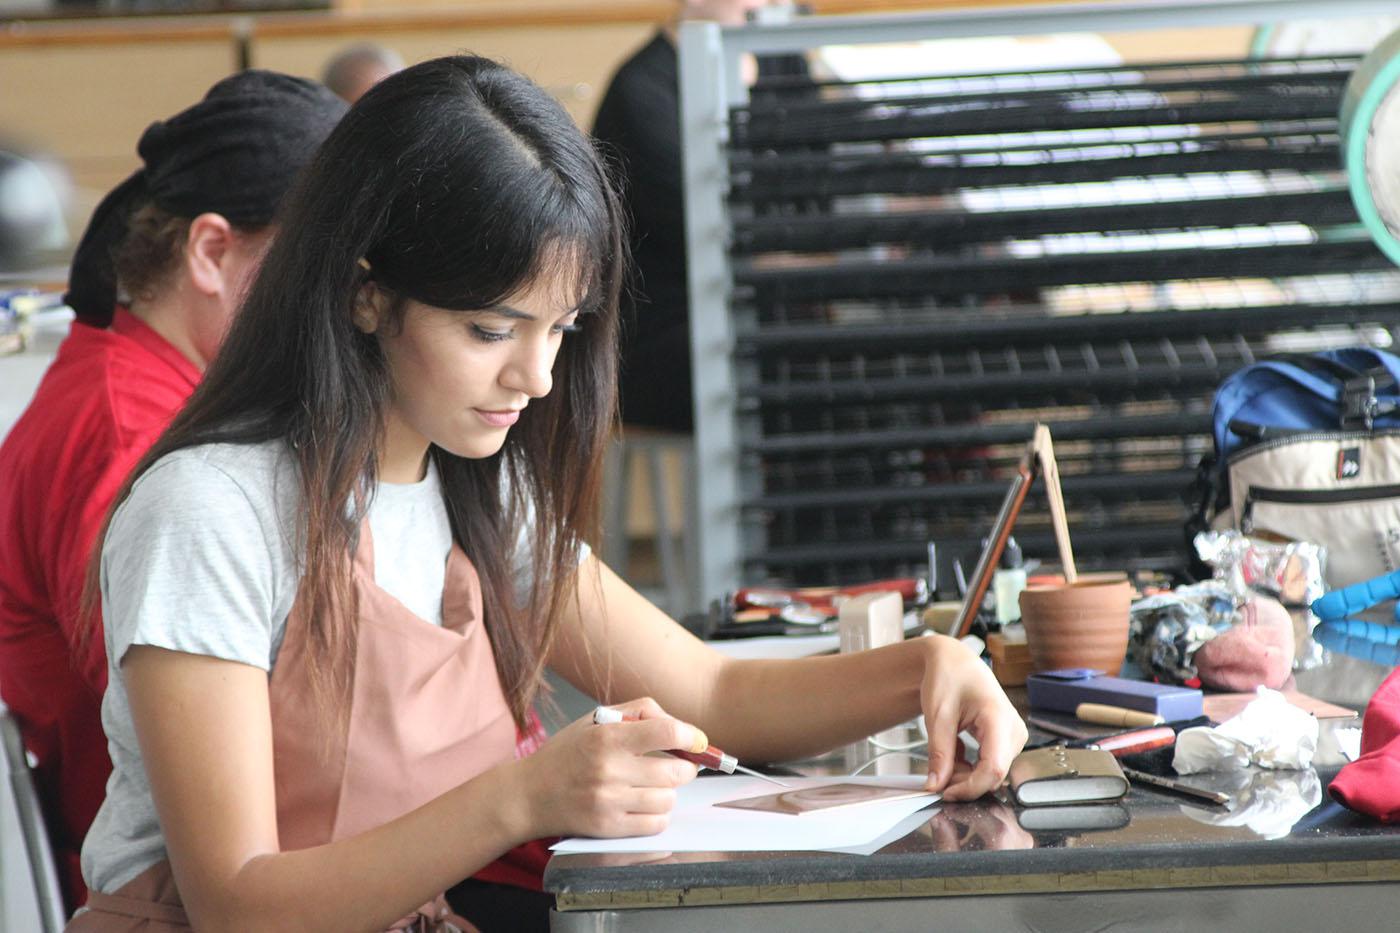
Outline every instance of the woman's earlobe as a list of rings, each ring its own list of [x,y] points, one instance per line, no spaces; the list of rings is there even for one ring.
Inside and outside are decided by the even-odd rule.
[[[380,318],[374,286],[370,283],[366,283],[357,290],[352,310],[352,315],[355,326],[364,334],[373,335],[378,329]]]

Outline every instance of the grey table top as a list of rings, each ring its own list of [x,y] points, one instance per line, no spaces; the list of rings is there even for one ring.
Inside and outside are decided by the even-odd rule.
[[[922,825],[870,856],[820,852],[665,853],[556,856],[550,863],[544,882],[562,910],[987,893],[1144,889],[1172,887],[1400,880],[1400,828],[1385,826],[1340,807],[1327,796],[1326,787],[1344,760],[1337,745],[1338,729],[1359,726],[1359,720],[1326,723],[1313,768],[1303,771],[1268,771],[1192,776],[1193,784],[1229,792],[1236,802],[1229,811],[1134,785],[1122,803],[1083,808],[1016,808],[990,796],[971,803],[935,805]]]

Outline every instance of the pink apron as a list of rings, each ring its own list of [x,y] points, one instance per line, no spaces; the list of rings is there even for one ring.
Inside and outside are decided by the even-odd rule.
[[[282,850],[305,848],[352,836],[393,820],[515,755],[517,733],[500,683],[484,621],[478,573],[455,543],[447,561],[442,628],[422,620],[374,582],[373,548],[367,523],[363,524],[354,567],[359,604],[357,648],[350,714],[327,740],[327,725],[312,696],[305,667],[309,632],[298,606],[293,608],[270,684],[278,826]],[[167,861],[160,862],[111,895],[91,892],[87,911],[71,921],[68,931],[164,933],[189,929]],[[390,929],[441,932],[473,929],[468,922],[452,914],[441,894]]]

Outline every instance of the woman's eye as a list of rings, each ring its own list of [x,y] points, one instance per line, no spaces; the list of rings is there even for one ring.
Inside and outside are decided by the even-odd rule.
[[[511,335],[508,331],[504,332],[491,330],[472,323],[471,328],[474,337],[480,341],[490,343],[497,342],[509,339]]]

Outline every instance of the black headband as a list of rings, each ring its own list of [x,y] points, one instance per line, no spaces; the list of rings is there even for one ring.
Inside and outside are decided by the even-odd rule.
[[[132,211],[149,202],[174,215],[189,218],[208,212],[220,214],[236,225],[253,228],[270,224],[285,193],[346,110],[346,104],[318,83],[273,72],[250,69],[214,84],[203,100],[168,120],[148,126],[137,147],[144,166],[102,199],[75,251],[66,300],[83,322],[105,327],[110,321],[117,294],[112,254],[125,234]]]

